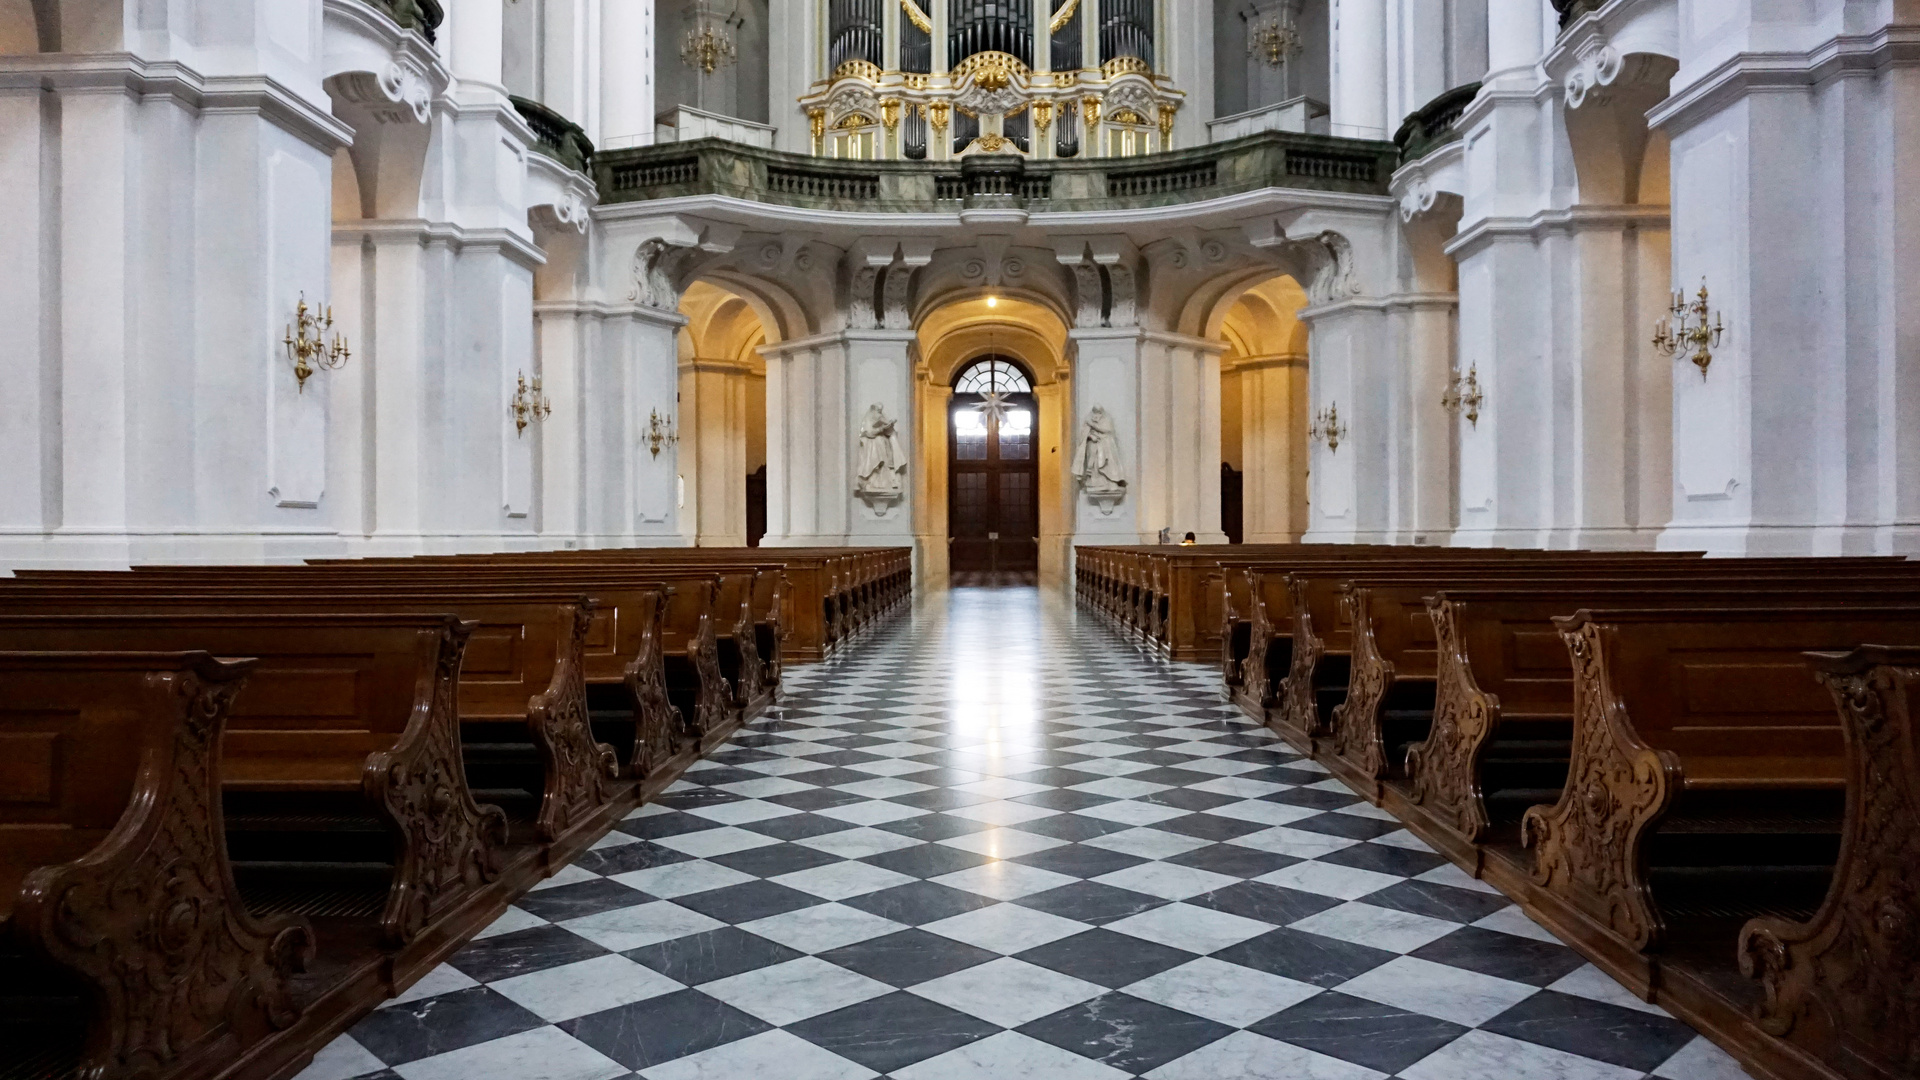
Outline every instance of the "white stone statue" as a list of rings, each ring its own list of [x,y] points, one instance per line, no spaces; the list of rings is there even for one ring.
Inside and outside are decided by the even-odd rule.
[[[1071,464],[1071,472],[1088,498],[1106,514],[1110,514],[1126,494],[1127,484],[1114,422],[1103,406],[1094,406],[1087,420],[1085,432],[1076,448]]]
[[[856,471],[855,494],[876,509],[899,502],[904,494],[904,475],[908,465],[903,447],[896,432],[897,422],[886,417],[882,405],[873,403],[868,409],[859,434],[859,451]]]

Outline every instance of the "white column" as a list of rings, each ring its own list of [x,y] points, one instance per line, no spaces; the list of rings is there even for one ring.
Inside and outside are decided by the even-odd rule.
[[[1333,58],[1337,68],[1332,88],[1331,131],[1334,135],[1354,138],[1385,139],[1393,131],[1387,113],[1387,35],[1386,0],[1336,0],[1333,32]]]
[[[1235,367],[1239,375],[1241,402],[1241,453],[1243,469],[1243,530],[1245,543],[1282,543],[1297,540],[1305,527],[1307,466],[1306,409],[1308,358],[1302,353],[1243,358]]]
[[[1541,58],[1544,27],[1542,0],[1487,0],[1488,8],[1487,20],[1489,68],[1485,81],[1491,82],[1508,73],[1523,73],[1531,69]]]
[[[654,124],[653,54],[653,0],[601,0],[601,112],[598,148],[613,149],[651,144]]]
[[[695,357],[680,364],[681,473],[686,479],[686,505],[682,508],[698,546],[746,546],[746,384],[752,368],[739,360]]]
[[[481,84],[497,91],[501,90],[503,54],[504,8],[501,0],[450,0],[444,32],[448,40],[450,66],[456,80]]]

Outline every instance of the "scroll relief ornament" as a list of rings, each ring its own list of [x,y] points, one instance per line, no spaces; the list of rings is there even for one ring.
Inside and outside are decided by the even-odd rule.
[[[1076,447],[1071,464],[1071,472],[1086,496],[1105,515],[1111,515],[1127,493],[1127,484],[1114,422],[1103,406],[1095,406],[1087,419],[1085,432]]]
[[[876,403],[869,407],[858,435],[859,444],[855,486],[855,493],[871,509],[881,514],[904,498],[904,479],[908,464],[905,452],[897,433],[897,421],[886,416],[882,405]]]

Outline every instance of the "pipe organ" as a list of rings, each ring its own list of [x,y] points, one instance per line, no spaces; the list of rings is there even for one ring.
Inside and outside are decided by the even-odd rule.
[[[1148,0],[813,0],[821,4],[827,30],[824,78],[799,103],[811,122],[814,153],[831,157],[942,160],[978,153],[1015,153],[1041,158],[1132,156],[1171,149],[1172,123],[1185,97],[1155,65],[1155,45],[1168,5]]]

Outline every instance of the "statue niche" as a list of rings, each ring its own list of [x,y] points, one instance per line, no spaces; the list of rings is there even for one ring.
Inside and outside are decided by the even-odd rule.
[[[1114,422],[1103,406],[1094,406],[1088,418],[1085,431],[1075,450],[1070,471],[1090,501],[1105,515],[1111,515],[1126,495],[1127,484]]]
[[[905,453],[897,433],[897,421],[887,418],[882,405],[874,404],[869,407],[859,433],[859,444],[854,493],[879,514],[901,501],[904,496],[904,475],[908,466]]]

